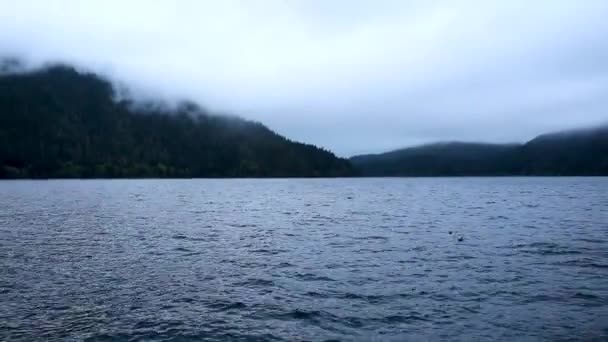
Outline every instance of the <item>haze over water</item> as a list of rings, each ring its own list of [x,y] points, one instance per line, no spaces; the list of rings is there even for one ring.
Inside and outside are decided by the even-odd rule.
[[[608,340],[608,178],[469,178],[395,179],[181,180],[0,181],[0,340],[147,340],[151,341],[190,340],[290,341],[295,340],[459,340]]]

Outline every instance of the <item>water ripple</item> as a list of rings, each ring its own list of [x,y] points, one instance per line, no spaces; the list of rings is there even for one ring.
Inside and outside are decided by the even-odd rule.
[[[395,179],[64,181],[0,183],[0,340],[13,341],[365,341],[439,340],[454,341],[573,340],[608,340],[608,178],[517,178]]]

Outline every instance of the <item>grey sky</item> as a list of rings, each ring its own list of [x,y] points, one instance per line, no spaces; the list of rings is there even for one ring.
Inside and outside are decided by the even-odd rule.
[[[441,1],[373,0],[102,0],[0,0],[0,54],[20,56],[33,66],[50,61],[62,61],[93,70],[130,85],[138,97],[160,97],[168,100],[191,99],[206,107],[260,121],[289,138],[324,146],[343,156],[379,151],[438,140],[456,140],[502,142],[522,141],[543,132],[608,122],[608,0],[447,0]]]

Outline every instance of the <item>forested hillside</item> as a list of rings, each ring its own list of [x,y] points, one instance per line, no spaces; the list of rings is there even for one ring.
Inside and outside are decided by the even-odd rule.
[[[275,133],[263,125],[231,116],[211,114],[192,103],[184,103],[171,109],[167,106],[135,104],[127,101],[117,101],[111,84],[97,75],[79,72],[68,66],[55,66],[28,73],[17,73],[10,70],[19,63],[13,62],[0,66],[0,178],[101,178],[150,177],[335,177],[359,175],[368,176],[496,176],[519,175],[608,175],[608,126],[589,129],[542,135],[524,144],[439,143],[402,149],[386,153],[353,157],[349,160],[338,158],[330,152],[314,146],[291,141]]]
[[[134,106],[128,102],[115,102],[112,85],[97,75],[81,73],[67,66],[55,66],[28,73],[0,73],[0,178],[55,178],[190,177],[289,177],[351,176],[355,173],[349,162],[315,146],[293,142],[273,132],[262,124],[228,116],[210,114],[193,104],[183,104],[176,109],[165,109],[161,106]]]
[[[583,176],[608,175],[608,126],[543,135],[523,144],[440,143],[408,148],[380,154],[356,156],[350,159],[363,175],[370,176],[506,176],[511,175],[568,176],[579,175]]]

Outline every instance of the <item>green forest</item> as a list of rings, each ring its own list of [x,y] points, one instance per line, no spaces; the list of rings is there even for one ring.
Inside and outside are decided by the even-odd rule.
[[[356,156],[349,159],[338,158],[333,153],[311,145],[295,142],[279,135],[261,124],[233,116],[210,113],[192,103],[182,103],[175,106],[136,103],[126,100],[117,100],[111,83],[95,74],[80,72],[68,66],[53,66],[31,72],[14,72],[5,64],[0,69],[0,178],[186,178],[209,177],[338,177],[361,176],[509,176],[514,175],[581,176],[608,175],[608,126],[543,135],[523,144],[439,143],[401,149],[387,153]]]
[[[524,144],[501,144],[463,143],[458,142],[433,144],[403,149],[381,154],[356,156],[350,159],[354,165],[364,176],[593,176],[608,175],[608,126],[597,128],[542,135]]]
[[[0,178],[113,178],[146,177],[323,177],[351,176],[356,173],[349,162],[315,146],[293,142],[275,133],[260,123],[248,121],[235,117],[211,114],[191,103],[184,103],[171,110],[161,105],[135,105],[127,101],[116,101],[112,85],[95,74],[82,73],[66,66],[55,66],[27,73],[4,73],[0,75]]]

